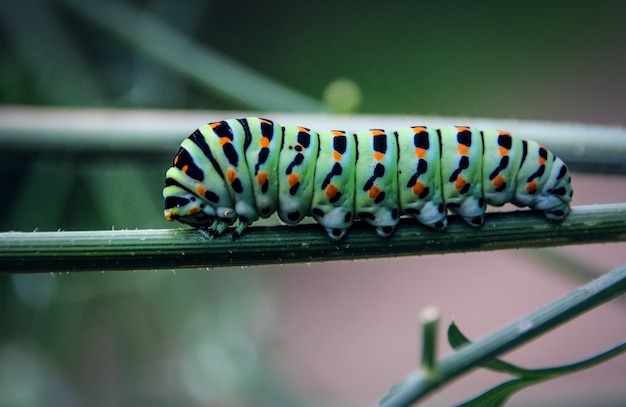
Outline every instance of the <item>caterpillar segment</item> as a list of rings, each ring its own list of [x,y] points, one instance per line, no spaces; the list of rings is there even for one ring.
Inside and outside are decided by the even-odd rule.
[[[437,229],[446,228],[448,210],[459,215],[471,226],[482,226],[487,205],[500,206],[508,202],[542,211],[550,221],[560,221],[568,215],[573,194],[570,174],[565,163],[544,147],[533,141],[517,138],[506,132],[459,126],[436,128],[415,125],[392,132],[380,129],[363,130],[356,133],[340,131],[315,131],[299,126],[281,126],[267,119],[252,117],[214,122],[202,126],[185,139],[167,172],[163,191],[166,219],[208,229],[215,237],[237,222],[233,237],[237,237],[254,221],[278,211],[279,219],[288,224],[298,224],[305,216],[312,216],[334,241],[341,239],[356,219],[361,219],[375,227],[377,234],[382,237],[391,236],[401,216],[410,216],[427,226]]]

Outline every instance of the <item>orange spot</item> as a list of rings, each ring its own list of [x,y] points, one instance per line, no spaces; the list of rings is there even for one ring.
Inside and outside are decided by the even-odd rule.
[[[427,150],[418,147],[418,148],[415,149],[415,155],[419,158],[423,158],[426,154]]]
[[[264,124],[272,124],[271,122],[265,119],[260,119],[260,122]]]
[[[175,165],[177,164],[179,159],[179,155],[176,155],[174,159],[174,165]]]
[[[380,152],[376,151],[375,151],[373,155],[375,160],[379,161],[383,160],[384,156],[384,154]]]
[[[413,186],[412,190],[415,195],[420,195],[423,191],[425,187],[425,185],[424,184],[420,182],[415,182],[417,183]]]
[[[309,129],[302,127],[298,127],[298,131],[301,132],[305,133],[309,133]]]
[[[185,165],[182,167],[182,171],[185,173],[187,173],[189,167],[187,166],[189,165]]]
[[[202,186],[201,185],[197,187],[197,191],[199,195],[204,196],[205,192],[206,194],[206,189]]]
[[[457,149],[459,154],[462,155],[466,155],[469,151],[469,147],[465,145],[461,144],[458,144]]]
[[[331,198],[336,195],[338,191],[338,190],[334,183],[333,185],[332,183],[327,186],[325,193],[328,198]]]
[[[214,129],[222,124],[221,122],[212,122],[214,123],[209,123],[209,126],[213,129]]]
[[[335,161],[340,161],[342,157],[342,154],[336,151],[333,151],[333,157]]]
[[[299,176],[296,174],[293,173],[288,176],[288,181],[287,179],[288,184],[290,187],[296,184],[299,180]]]
[[[195,214],[195,213],[199,212],[199,207],[193,207],[189,209],[189,213],[191,214]]]
[[[418,133],[425,132],[427,131],[425,127],[417,126],[415,127],[413,127],[413,132],[417,134]]]
[[[257,177],[257,181],[259,185],[263,185],[267,180],[268,176],[268,172],[264,171],[262,171],[258,173]]]
[[[470,130],[469,127],[463,126],[456,126],[457,131],[459,132],[468,131]]]
[[[528,183],[526,187],[526,191],[529,192],[535,191],[537,188],[537,183],[534,181],[532,181]]]
[[[460,190],[465,186],[467,182],[465,178],[461,176],[459,176],[456,181],[455,184],[455,189]]]
[[[262,137],[260,142],[261,146],[261,147],[266,148],[269,146],[270,142],[269,138],[265,137]]]
[[[346,132],[340,131],[335,130],[331,132],[333,135],[334,136],[344,136]]]
[[[542,157],[538,157],[538,162],[540,165],[544,165],[546,163],[546,159]]]
[[[508,155],[509,149],[508,149],[504,147],[499,147],[499,154],[503,157],[507,155]]]
[[[174,217],[172,213],[169,211],[164,214],[166,220],[169,221],[174,221]]]
[[[499,176],[496,176],[492,182],[492,183],[495,187],[499,187],[505,183],[505,178],[501,175],[497,175]]]
[[[219,143],[220,141],[220,145],[223,146],[226,144],[230,143],[232,141],[227,137],[221,137]]]
[[[371,133],[373,136],[377,136],[385,134],[383,131],[376,129],[372,130],[371,129]]]
[[[231,182],[232,183],[237,177],[236,171],[231,168],[230,170],[229,168],[227,175],[229,182]]]
[[[381,193],[381,189],[377,185],[373,185],[371,189],[370,187],[369,194],[369,198],[372,199],[376,199],[379,195]]]

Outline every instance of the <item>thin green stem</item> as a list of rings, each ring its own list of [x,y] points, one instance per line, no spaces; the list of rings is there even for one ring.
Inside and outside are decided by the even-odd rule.
[[[241,266],[390,257],[475,251],[482,251],[620,241],[626,240],[626,203],[575,207],[563,224],[548,223],[542,214],[532,211],[488,214],[484,225],[480,228],[469,227],[456,216],[451,216],[446,231],[440,232],[422,226],[412,219],[403,219],[392,237],[384,240],[378,238],[372,228],[362,222],[356,222],[345,239],[337,243],[330,241],[320,225],[310,224],[297,226],[251,227],[238,240],[232,240],[229,235],[232,230],[217,238],[211,239],[201,231],[190,229],[61,232],[12,232],[0,233],[0,272],[11,273],[92,270],[125,270],[196,267]]]
[[[612,299],[626,291],[626,265],[624,265],[605,275],[499,330],[477,341],[462,348],[455,353],[440,360],[438,364],[438,376],[434,378],[423,374],[420,369],[412,374],[400,384],[394,386],[388,395],[382,399],[380,405],[386,407],[408,406],[462,374],[487,362],[498,356],[519,346],[599,305]]]

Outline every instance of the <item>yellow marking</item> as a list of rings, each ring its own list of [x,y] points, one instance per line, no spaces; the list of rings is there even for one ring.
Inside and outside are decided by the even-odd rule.
[[[234,169],[229,169],[227,173],[228,180],[230,183],[234,182],[234,181],[237,177],[237,175]]]

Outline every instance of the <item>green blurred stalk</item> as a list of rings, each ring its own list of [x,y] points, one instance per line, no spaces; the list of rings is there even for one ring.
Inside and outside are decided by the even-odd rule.
[[[409,406],[418,401],[436,389],[446,384],[463,373],[488,362],[494,358],[523,344],[552,329],[626,292],[626,264],[524,317],[485,337],[462,348],[453,354],[440,360],[438,364],[438,376],[426,375],[419,369],[401,383],[392,387],[389,393],[380,401],[380,406],[387,407]]]
[[[149,13],[135,8],[128,2],[93,0],[89,1],[75,0],[58,0],[77,13],[85,17],[119,38],[138,51],[185,77],[190,79],[211,91],[240,103],[249,108],[262,110],[293,111],[319,111],[324,110],[322,103],[261,74],[248,67],[197,43],[193,39]]]
[[[390,257],[475,251],[482,251],[621,241],[626,240],[626,203],[575,207],[569,217],[561,224],[548,223],[541,213],[530,211],[488,214],[482,228],[474,228],[466,225],[456,216],[451,216],[448,229],[443,233],[420,226],[413,219],[404,219],[392,237],[384,240],[377,237],[372,228],[362,222],[357,222],[343,241],[333,244],[320,226],[313,224],[296,226],[251,227],[235,242],[227,234],[211,240],[205,233],[191,229],[60,232],[12,232],[0,233],[0,272],[11,273],[92,270],[127,270],[196,267],[241,266]]]

